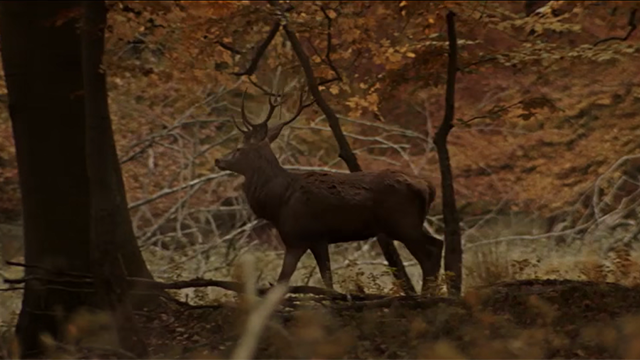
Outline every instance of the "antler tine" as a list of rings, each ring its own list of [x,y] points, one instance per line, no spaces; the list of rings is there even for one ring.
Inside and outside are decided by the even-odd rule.
[[[249,130],[248,129],[246,130],[242,129],[237,122],[235,117],[232,115],[231,114],[231,118],[235,126],[242,134],[246,134]]]
[[[255,126],[263,125],[267,124],[271,119],[274,113],[276,108],[281,105],[284,101],[284,96],[281,96],[282,100],[278,101],[277,102],[273,100],[274,96],[269,96],[269,109],[264,119],[258,124]]]
[[[309,103],[305,104],[304,103],[307,94],[305,90],[305,92],[301,92],[300,95],[298,107],[295,114],[288,120],[284,122],[283,121],[283,126],[287,125],[291,123],[299,117],[304,109],[312,105],[316,102],[315,99]]]
[[[242,121],[247,128],[247,131],[250,131],[254,126],[255,125],[251,124],[247,117],[245,109],[245,96],[247,92],[246,88],[244,92],[243,91],[241,106],[241,111]]]

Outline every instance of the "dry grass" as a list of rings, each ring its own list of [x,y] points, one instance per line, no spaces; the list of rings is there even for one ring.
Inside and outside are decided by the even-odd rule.
[[[471,248],[465,252],[465,295],[459,300],[440,298],[398,298],[394,302],[364,304],[331,302],[320,298],[288,297],[278,311],[265,321],[266,330],[259,338],[256,357],[261,358],[530,358],[583,358],[606,357],[631,358],[640,356],[640,349],[634,341],[640,340],[640,289],[640,254],[635,247],[619,247],[608,253],[602,251],[608,244],[594,242],[558,245],[542,240],[500,242]],[[212,308],[194,309],[171,305],[138,315],[154,357],[228,358],[239,341],[248,313],[237,294],[214,288],[173,291],[175,297],[195,305],[219,304]],[[398,292],[375,241],[331,246],[331,253],[337,290],[353,293],[379,293],[395,296]],[[238,259],[227,266],[219,260],[225,258],[226,246],[217,246],[206,254],[197,254],[198,247],[169,251],[149,246],[144,253],[145,259],[158,279],[167,281],[197,277],[224,279],[238,278]],[[44,337],[54,356],[90,357],[119,356],[113,334],[99,313],[80,313],[66,327],[65,339],[60,343]],[[281,265],[283,252],[266,245],[239,242],[234,251],[252,255],[257,283],[263,286],[275,281]],[[9,358],[16,346],[10,331],[16,319],[21,292],[0,292],[1,310],[3,335],[0,344],[0,357]],[[465,236],[468,245],[487,239],[539,232],[528,223],[526,233],[514,219],[505,224],[489,224],[475,229],[482,237]],[[291,283],[323,286],[312,257],[306,254]],[[407,269],[416,287],[420,286],[420,271],[404,247],[399,245],[399,251],[408,264]],[[2,275],[13,277],[21,276],[21,269],[5,267]],[[540,279],[565,279],[555,281]]]

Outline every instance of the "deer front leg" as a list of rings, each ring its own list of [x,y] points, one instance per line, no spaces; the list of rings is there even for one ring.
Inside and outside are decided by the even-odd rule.
[[[287,284],[295,271],[298,264],[301,258],[308,249],[309,248],[300,248],[296,247],[294,248],[290,247],[286,247],[285,254],[280,274],[278,278],[278,282],[287,282]]]
[[[310,249],[315,259],[319,269],[320,274],[322,278],[323,282],[328,289],[333,289],[332,277],[330,259],[328,247],[328,242],[319,242],[313,244]]]

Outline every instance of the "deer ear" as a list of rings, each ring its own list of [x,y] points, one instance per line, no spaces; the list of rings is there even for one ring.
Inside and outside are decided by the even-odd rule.
[[[267,138],[269,142],[270,143],[271,143],[277,139],[280,134],[286,123],[281,123],[269,129],[268,132]]]

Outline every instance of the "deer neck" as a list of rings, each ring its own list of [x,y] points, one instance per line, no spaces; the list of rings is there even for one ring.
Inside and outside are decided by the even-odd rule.
[[[252,171],[246,174],[243,189],[252,210],[257,217],[273,222],[277,222],[279,217],[280,210],[286,199],[286,195],[294,176],[281,166],[275,156],[265,159],[255,166]]]

